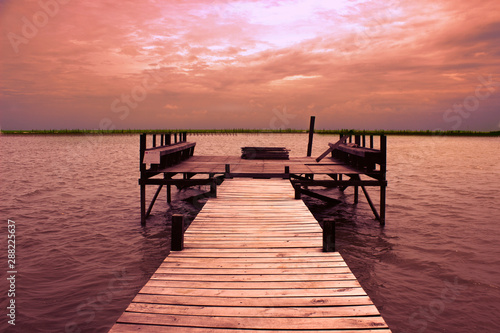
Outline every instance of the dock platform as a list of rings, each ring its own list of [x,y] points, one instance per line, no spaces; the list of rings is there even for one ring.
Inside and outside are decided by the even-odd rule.
[[[295,200],[295,191],[288,179],[267,179],[236,178],[225,180],[219,187],[216,199],[211,197],[185,232],[184,250],[173,252],[168,256],[117,321],[109,332],[255,332],[262,331],[283,332],[287,331],[300,332],[369,332],[388,333],[390,329],[339,253],[322,251],[322,229],[302,200]]]

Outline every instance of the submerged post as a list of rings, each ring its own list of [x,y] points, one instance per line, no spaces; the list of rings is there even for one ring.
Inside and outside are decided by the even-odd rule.
[[[387,138],[385,135],[381,135],[380,140],[380,149],[382,153],[382,160],[380,164],[380,168],[381,176],[383,183],[380,188],[380,223],[382,226],[385,225],[386,213],[386,188],[387,184],[386,183],[387,161]]]
[[[173,214],[172,217],[171,243],[171,251],[182,251],[184,247],[184,222],[183,215],[179,214]]]
[[[140,162],[140,181],[143,181],[146,177],[145,173],[146,167],[143,162],[146,148],[146,138],[147,140],[146,134],[140,134],[140,156],[139,160]],[[141,217],[141,225],[146,225],[146,185],[140,182],[140,195]]]
[[[309,137],[307,152],[307,156],[310,157],[312,153],[313,136],[314,132],[315,118],[315,116],[311,116],[310,120]]]
[[[333,220],[325,220],[323,223],[323,252],[335,252],[335,221]]]

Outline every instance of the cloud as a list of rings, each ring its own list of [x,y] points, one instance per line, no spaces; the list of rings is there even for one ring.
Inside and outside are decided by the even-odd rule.
[[[428,130],[443,125],[442,113],[453,104],[462,102],[478,84],[478,76],[493,74],[494,80],[499,81],[500,25],[498,1],[467,2],[446,0],[415,2],[403,0],[386,2],[358,1],[313,2],[302,0],[264,2],[252,1],[145,1],[122,1],[119,6],[111,0],[98,2],[69,2],[59,8],[33,36],[24,36],[26,20],[34,24],[33,17],[43,10],[37,2],[9,1],[0,14],[1,23],[0,93],[2,128],[17,127],[24,122],[26,128],[78,127],[82,124],[95,128],[103,117],[111,118],[118,128],[156,127],[159,120],[179,110],[169,126],[208,127],[226,125],[230,127],[268,127],[273,108],[284,105],[298,116],[291,121],[290,126],[304,128],[308,121],[303,122],[311,112],[318,112],[318,121],[334,127],[358,126],[384,128],[419,126]],[[496,91],[468,121],[479,129],[489,129],[498,122],[492,111]],[[132,96],[135,91],[138,101],[132,100],[128,118],[120,119],[111,106],[114,100],[123,96]],[[9,32],[24,38],[15,52]],[[149,82],[144,98],[136,94]],[[72,120],[78,113],[78,122]]]

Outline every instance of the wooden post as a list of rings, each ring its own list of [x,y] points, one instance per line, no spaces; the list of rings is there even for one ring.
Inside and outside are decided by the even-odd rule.
[[[210,193],[212,197],[216,198],[217,196],[217,183],[215,177],[210,184]]]
[[[385,225],[386,209],[386,183],[385,185],[386,178],[387,164],[386,166],[387,160],[387,138],[385,135],[381,135],[380,140],[380,148],[382,155],[382,159],[380,165],[381,179],[385,182],[380,188],[380,223],[382,226]]]
[[[380,191],[380,215],[379,222],[380,220],[380,225],[384,226],[385,225],[386,211],[386,186],[381,186]]]
[[[184,220],[183,215],[179,214],[173,214],[172,216],[172,220],[171,243],[171,251],[182,251],[184,247]]]
[[[355,135],[355,143],[358,147],[361,146],[361,139],[360,135]]]
[[[164,146],[164,134],[161,134],[160,146]]]
[[[364,135],[362,135],[362,147],[366,147],[366,136]]]
[[[335,252],[335,221],[333,220],[327,220],[323,221],[323,252]]]
[[[370,135],[370,148],[373,148],[374,146],[374,142],[373,135]]]
[[[311,116],[310,120],[309,137],[307,152],[307,156],[310,157],[312,153],[312,149],[314,130],[315,120],[315,116]]]
[[[169,134],[165,134],[165,145],[170,145],[171,143],[171,133],[167,133]]]
[[[230,178],[230,164],[225,164],[225,178]]]
[[[156,147],[156,134],[153,134],[153,147]]]
[[[289,166],[285,166],[284,168],[284,172],[285,174],[283,179],[287,179],[290,178],[290,173]]]
[[[140,187],[141,213],[141,225],[146,225],[146,186],[145,184],[141,184]]]
[[[358,202],[359,191],[358,186],[354,186],[354,204],[357,204]]]
[[[140,181],[145,180],[146,176],[145,173],[146,167],[143,161],[146,148],[146,140],[147,138],[145,133],[140,135],[140,159],[139,157],[140,165]],[[141,217],[141,225],[145,226],[146,222],[146,185],[140,182],[140,195]]]
[[[301,185],[297,183],[293,185],[295,192],[295,199],[301,199]]]
[[[174,143],[177,143],[178,141],[178,134],[176,133],[174,133]]]

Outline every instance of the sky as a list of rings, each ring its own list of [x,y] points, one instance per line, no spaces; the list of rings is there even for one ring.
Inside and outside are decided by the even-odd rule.
[[[316,129],[468,130],[491,131],[500,129],[500,1],[431,0],[413,1],[400,0],[386,1],[344,0],[316,1],[294,0],[252,1],[207,0],[203,1],[123,0],[119,1],[47,0],[34,1],[0,0],[0,128],[6,130],[56,129],[187,129],[249,128],[253,129],[308,128],[310,115],[316,116]]]

